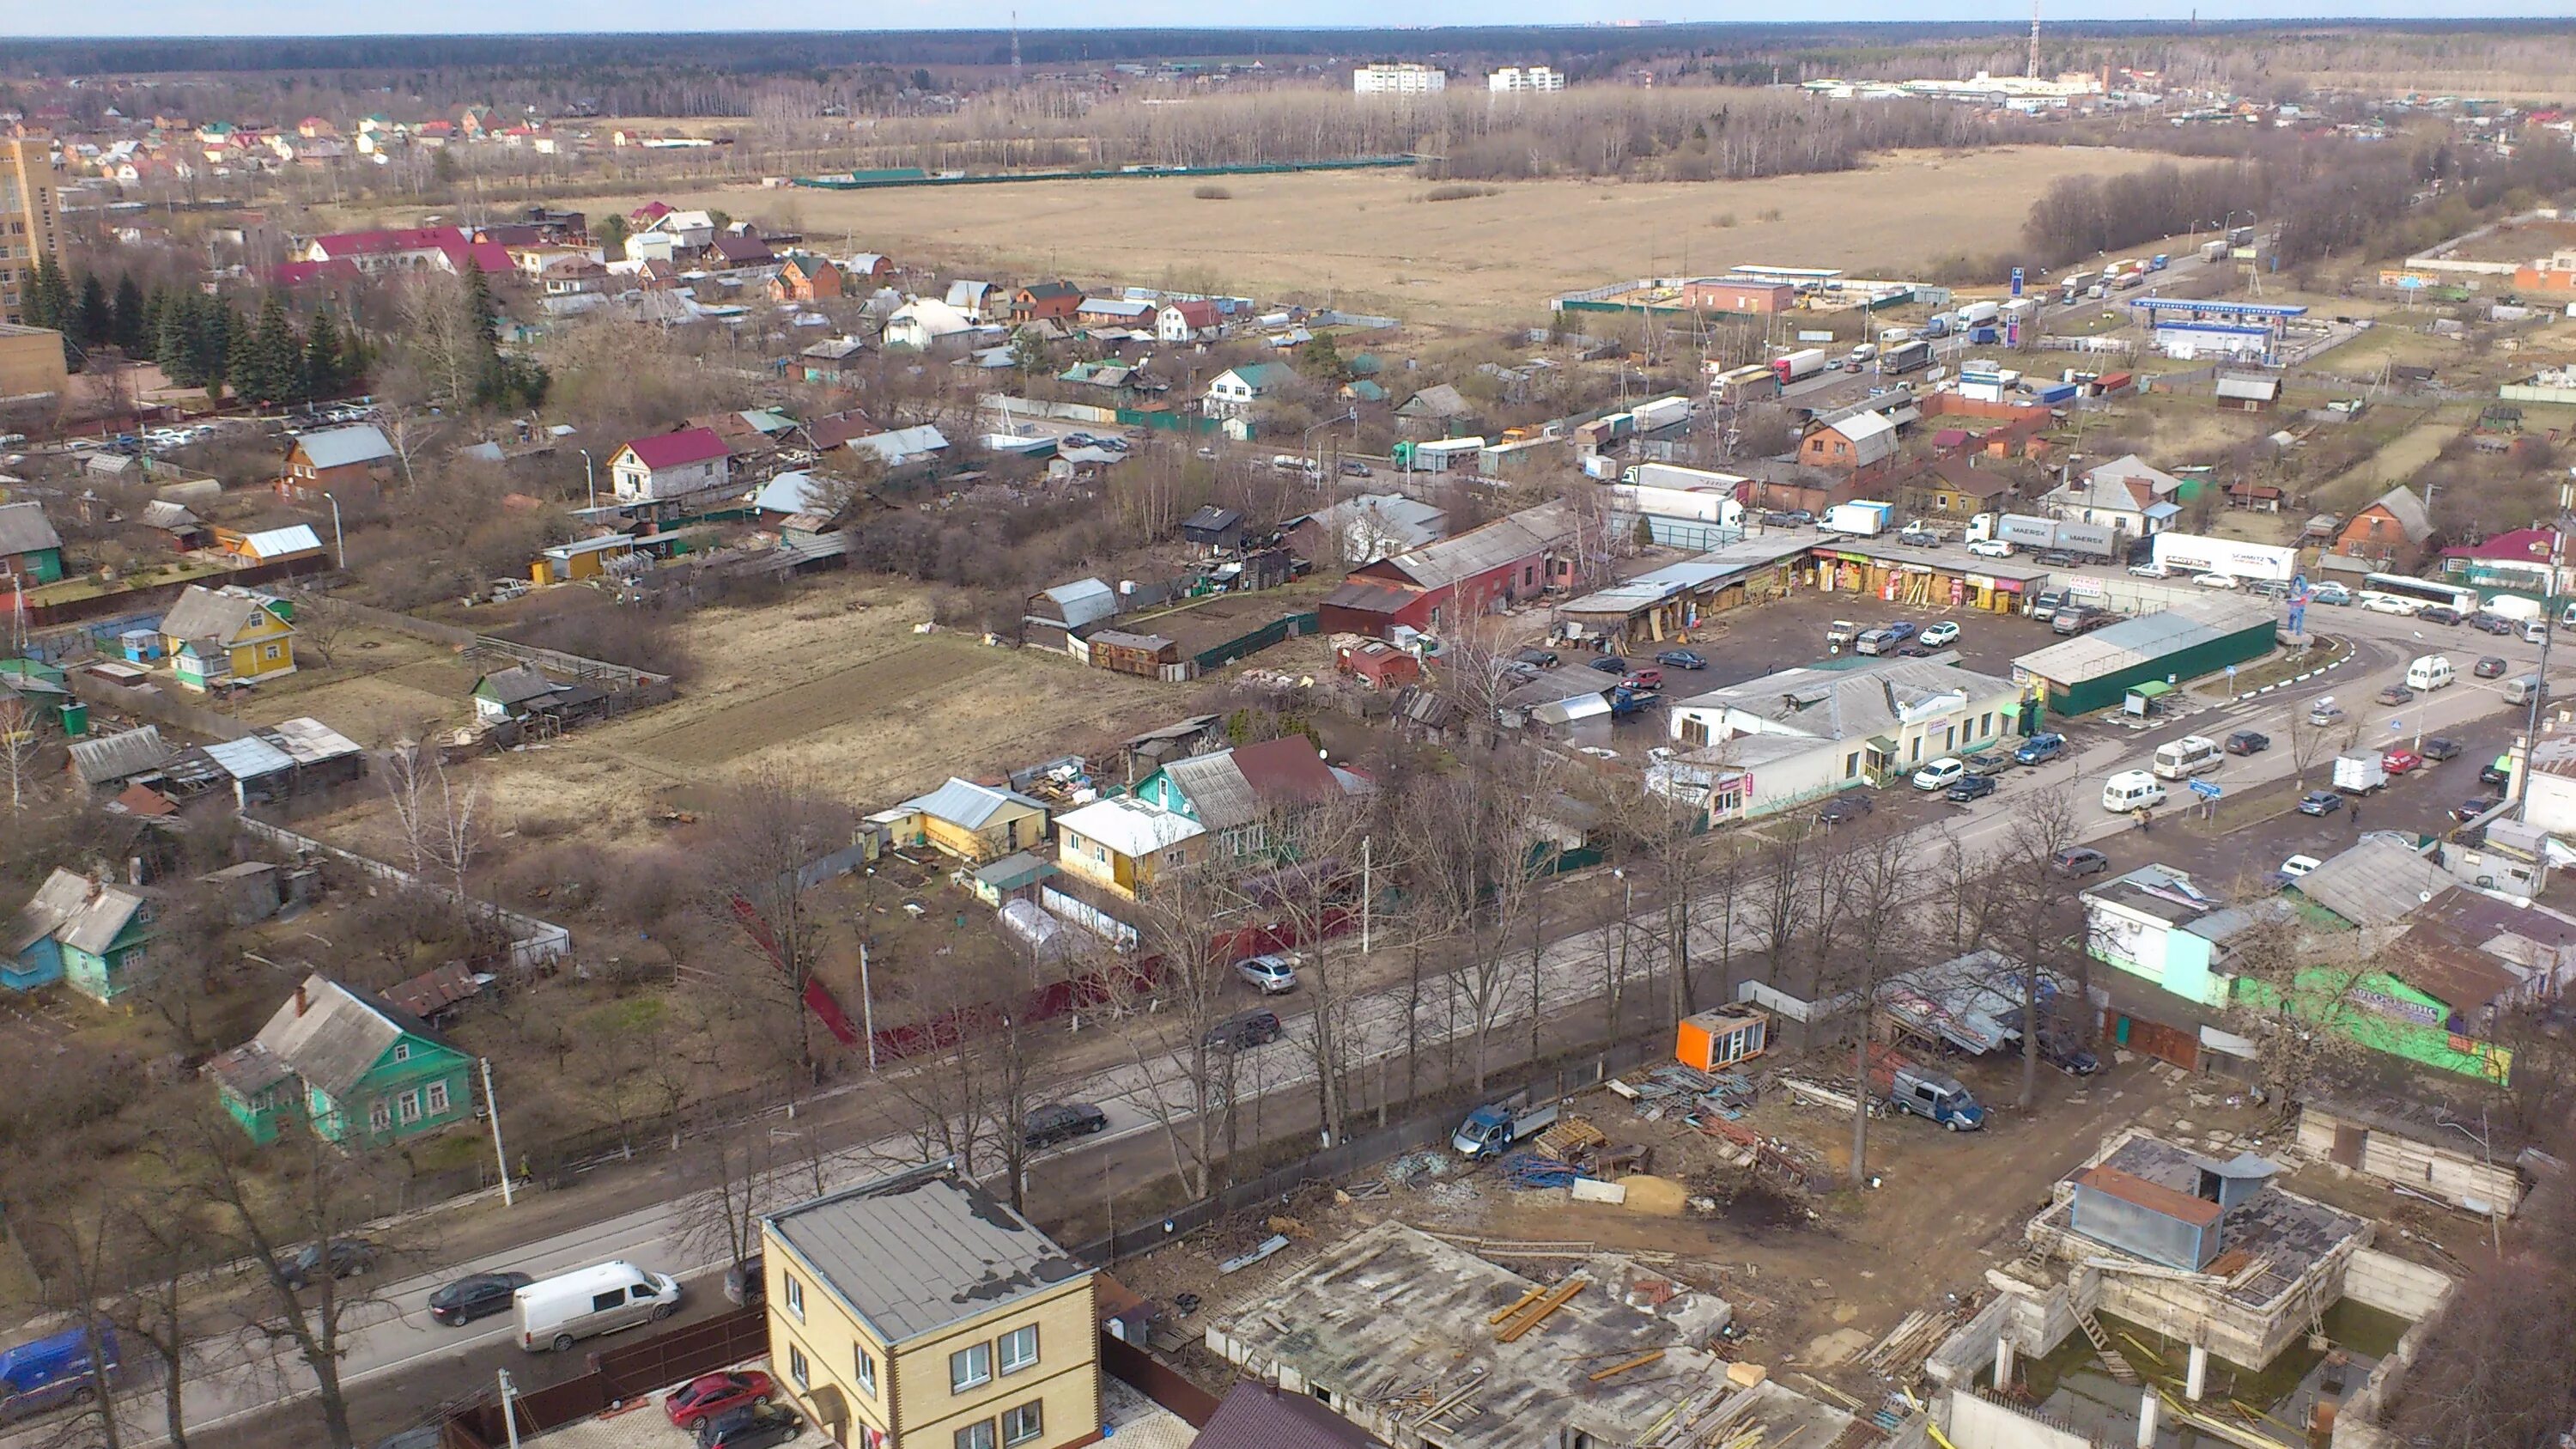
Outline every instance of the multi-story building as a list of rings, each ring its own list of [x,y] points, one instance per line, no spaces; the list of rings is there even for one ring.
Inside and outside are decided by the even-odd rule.
[[[24,295],[42,258],[59,252],[59,222],[49,145],[45,136],[22,134],[0,136],[0,322],[21,322]]]
[[[1414,63],[1376,63],[1355,68],[1352,76],[1355,95],[1420,95],[1445,92],[1446,76],[1440,68]]]
[[[1098,1365],[1095,1272],[946,1164],[935,1164],[768,1214],[761,1224],[772,1373],[795,1404],[833,1443],[869,1449],[1059,1449],[1098,1441],[1104,1423]]]
[[[1494,93],[1553,93],[1565,90],[1566,80],[1564,74],[1545,66],[1506,67],[1488,74],[1489,90]]]

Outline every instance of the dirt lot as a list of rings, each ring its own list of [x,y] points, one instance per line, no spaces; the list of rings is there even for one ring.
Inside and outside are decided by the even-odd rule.
[[[1188,179],[1046,183],[845,193],[732,189],[659,196],[676,207],[722,207],[737,216],[787,219],[813,235],[850,235],[913,266],[990,266],[1154,286],[1182,274],[1259,296],[1302,295],[1434,321],[1469,323],[1533,317],[1551,295],[1629,277],[1715,270],[1745,261],[1852,268],[1912,268],[1952,253],[1992,251],[2049,183],[2062,176],[2130,171],[2161,158],[2117,149],[2028,147],[1891,155],[1858,174],[1818,174],[1747,182],[1626,184],[1563,179],[1501,184],[1493,196],[1426,204],[1430,184],[1406,172],[1317,173],[1228,179],[1231,201],[1194,200]],[[588,200],[594,214],[657,199],[641,195]]]

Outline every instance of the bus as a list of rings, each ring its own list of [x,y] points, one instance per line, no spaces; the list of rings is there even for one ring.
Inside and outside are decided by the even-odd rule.
[[[2390,595],[2419,607],[2440,606],[2454,609],[2464,616],[2477,612],[2481,604],[2481,595],[2476,589],[2401,575],[2375,573],[2366,575],[2363,581],[2360,602],[2366,602],[2370,594]]]

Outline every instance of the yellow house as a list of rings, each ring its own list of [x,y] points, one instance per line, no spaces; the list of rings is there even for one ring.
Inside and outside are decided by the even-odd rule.
[[[1047,836],[1048,806],[1025,795],[952,777],[938,789],[909,801],[877,818],[891,824],[900,817],[907,823],[897,827],[898,843],[925,844],[966,861],[978,863],[1043,843]]]
[[[946,1161],[768,1214],[761,1222],[772,1376],[797,1407],[834,1442],[857,1449],[1071,1449],[1100,1439],[1103,1425],[1097,1356],[1096,1270],[1080,1263],[1009,1207],[968,1182]]]
[[[181,687],[202,691],[222,683],[247,683],[292,673],[295,669],[289,606],[282,602],[231,585],[217,590],[191,585],[163,618],[158,627]]]
[[[1207,832],[1199,822],[1160,805],[1130,797],[1115,797],[1086,805],[1057,818],[1060,869],[1130,898],[1137,896],[1164,870],[1184,867],[1204,849],[1195,842]]]
[[[607,574],[614,563],[633,557],[634,539],[626,534],[610,534],[545,548],[531,566],[531,581],[541,584],[576,582]]]

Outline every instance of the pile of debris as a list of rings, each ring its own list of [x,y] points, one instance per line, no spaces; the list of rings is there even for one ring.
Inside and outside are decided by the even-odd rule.
[[[1679,1113],[1696,1126],[1702,1117],[1711,1116],[1730,1121],[1741,1118],[1759,1099],[1757,1082],[1737,1071],[1707,1073],[1678,1062],[1655,1067],[1643,1082],[1611,1081],[1609,1089],[1635,1102],[1638,1116],[1648,1121]]]

